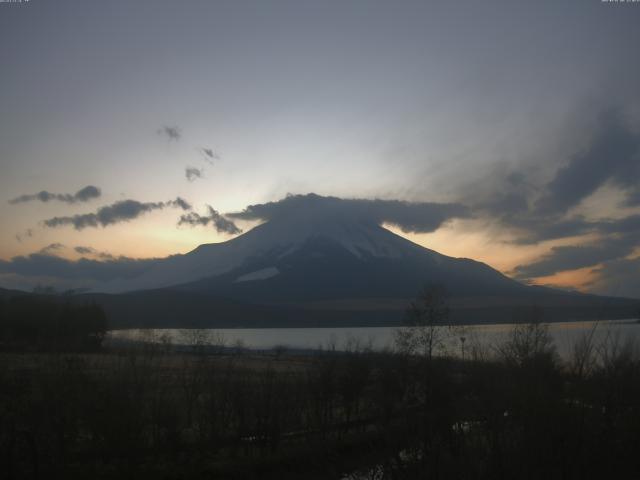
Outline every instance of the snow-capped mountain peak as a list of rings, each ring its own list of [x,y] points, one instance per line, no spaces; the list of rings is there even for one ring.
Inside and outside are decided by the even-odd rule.
[[[169,287],[223,274],[240,267],[251,259],[270,257],[276,260],[287,256],[311,243],[320,241],[344,249],[356,258],[400,258],[415,254],[417,251],[437,257],[441,255],[413,243],[375,224],[363,222],[359,223],[338,216],[310,215],[294,215],[287,219],[280,218],[264,223],[237,237],[225,242],[201,245],[187,254],[170,256],[138,277],[131,279],[113,281],[95,289],[97,291],[112,293]]]

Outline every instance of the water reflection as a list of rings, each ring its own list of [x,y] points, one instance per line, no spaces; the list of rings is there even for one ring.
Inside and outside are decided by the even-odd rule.
[[[393,350],[396,327],[355,327],[353,328],[277,328],[255,329],[168,329],[114,330],[109,333],[107,342],[138,341],[147,341],[177,345],[207,345],[215,347],[260,350],[314,350],[318,349],[340,351],[359,349]],[[595,345],[614,335],[620,341],[634,340],[640,333],[640,324],[635,320],[615,320],[617,321],[562,322],[548,324],[549,332],[561,357],[566,358],[570,355],[576,342],[586,335],[592,335]],[[456,327],[452,329],[448,327],[437,327],[446,330],[443,334],[446,340],[439,354],[459,356],[471,355],[474,348],[482,348],[489,351],[495,346],[500,344],[514,328],[515,324],[491,324]]]

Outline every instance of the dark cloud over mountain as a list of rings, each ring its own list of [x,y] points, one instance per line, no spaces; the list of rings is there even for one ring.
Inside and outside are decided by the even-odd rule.
[[[267,221],[294,215],[301,216],[312,216],[342,219],[355,222],[369,222],[378,224],[387,223],[398,227],[405,232],[425,233],[434,231],[447,221],[454,218],[463,218],[470,217],[470,210],[461,204],[449,203],[416,203],[394,200],[347,199],[332,197],[325,197],[314,194],[305,195],[290,195],[279,201],[262,204],[250,205],[241,212],[229,213],[228,217],[243,220],[263,220]]]
[[[97,198],[101,196],[101,190],[97,187],[90,185],[81,189],[74,194],[61,194],[51,193],[47,191],[42,191],[36,194],[25,194],[10,200],[9,201],[10,204],[16,204],[34,201],[46,202],[53,201],[58,201],[70,204],[84,202]]]
[[[118,223],[132,220],[150,211],[159,210],[170,207],[179,208],[186,210],[192,209],[189,203],[178,196],[175,200],[164,202],[147,202],[145,203],[134,200],[127,200],[119,201],[111,205],[106,206],[99,208],[95,213],[72,215],[74,216],[54,217],[43,222],[46,227],[52,228],[71,225],[78,230],[90,227],[96,227],[100,226],[104,227]]]
[[[191,212],[187,214],[182,215],[179,220],[178,225],[183,225],[196,226],[200,225],[205,226],[211,224],[218,232],[232,234],[238,234],[243,231],[237,227],[234,222],[226,218],[209,205],[207,205],[208,215],[203,216],[195,212]]]

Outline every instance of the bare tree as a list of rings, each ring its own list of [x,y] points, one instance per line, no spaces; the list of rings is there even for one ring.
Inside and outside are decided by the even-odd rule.
[[[509,363],[518,365],[522,365],[531,361],[542,359],[555,359],[557,353],[547,324],[543,324],[540,320],[541,316],[541,311],[534,307],[529,314],[529,318],[525,322],[517,324],[511,331],[506,341],[500,346],[497,349],[500,356]]]
[[[445,347],[445,342],[450,333],[445,329],[441,328],[448,324],[450,311],[446,289],[439,285],[431,285],[424,288],[416,299],[410,304],[406,314],[406,322],[405,327],[397,329],[395,333],[395,342],[400,351],[410,354],[420,353],[431,360],[434,352]]]
[[[591,375],[595,368],[597,363],[597,350],[595,342],[595,336],[599,323],[595,322],[592,327],[573,343],[572,348],[569,366],[570,372],[578,378],[583,379]]]
[[[184,346],[188,348],[189,352],[195,355],[203,355],[208,345],[208,333],[206,329],[194,328],[192,329],[185,329],[180,332],[181,342]]]

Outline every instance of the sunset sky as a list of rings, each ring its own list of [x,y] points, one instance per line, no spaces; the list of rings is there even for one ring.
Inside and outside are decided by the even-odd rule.
[[[640,297],[640,2],[564,1],[271,1],[121,0],[103,1],[35,0],[0,4],[0,256],[0,286],[23,288],[57,282],[60,262],[71,272],[80,256],[91,259],[96,269],[189,251],[201,244],[226,241],[261,221],[223,215],[298,194],[450,205],[441,223],[410,227],[389,217],[384,224],[393,231],[442,254],[478,259],[521,281],[560,286],[598,293]],[[52,269],[51,257],[63,258]]]

